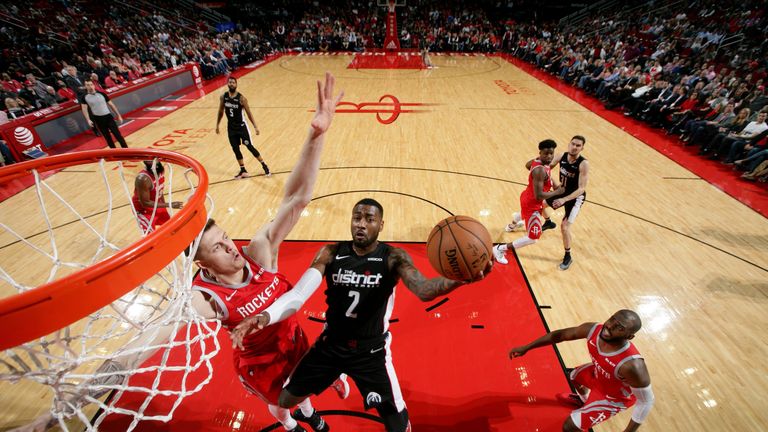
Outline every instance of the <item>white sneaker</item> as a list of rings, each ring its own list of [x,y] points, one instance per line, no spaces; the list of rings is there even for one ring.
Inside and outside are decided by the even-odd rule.
[[[506,255],[505,251],[501,251],[499,247],[501,245],[497,245],[493,247],[493,254],[496,261],[497,262],[504,265],[508,264],[508,260],[507,260],[505,255]]]
[[[346,399],[349,395],[350,391],[350,387],[348,383],[346,374],[341,374],[339,377],[331,386],[337,393],[340,399]]]
[[[524,222],[522,221],[518,221],[506,225],[505,230],[507,232],[512,232],[524,227]]]

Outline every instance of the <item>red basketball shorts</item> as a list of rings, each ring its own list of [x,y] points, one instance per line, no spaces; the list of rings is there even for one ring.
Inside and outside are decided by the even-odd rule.
[[[275,353],[273,360],[263,363],[242,366],[238,368],[239,359],[235,355],[235,366],[238,371],[240,381],[249,392],[258,396],[269,404],[277,405],[280,394],[284,385],[296,366],[309,349],[309,342],[302,330],[298,328],[296,332],[296,338],[285,353]],[[291,334],[285,337],[291,338]]]
[[[167,222],[171,218],[166,208],[158,208],[155,213],[153,218],[153,209],[137,211],[137,218],[141,229],[146,232],[156,229],[159,226]],[[147,229],[151,227],[151,230]]]
[[[575,369],[571,373],[571,381],[575,384],[581,385],[590,389],[589,398],[582,407],[571,412],[571,418],[575,425],[582,430],[588,430],[596,425],[605,421],[635,404],[635,399],[617,398],[606,396],[602,391],[594,374],[594,365],[590,363],[581,366]]]
[[[521,216],[525,223],[528,236],[531,240],[536,240],[540,238],[542,233],[542,215],[541,217],[542,206],[536,207],[523,207],[521,210]]]

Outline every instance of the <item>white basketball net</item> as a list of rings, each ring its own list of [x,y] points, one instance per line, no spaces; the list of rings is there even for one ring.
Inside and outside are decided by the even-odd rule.
[[[130,431],[142,420],[168,421],[184,398],[201,390],[212,378],[211,360],[220,350],[216,336],[221,327],[220,321],[207,321],[196,313],[191,303],[191,284],[195,270],[191,257],[197,249],[199,237],[192,246],[190,257],[181,254],[153,277],[109,305],[54,333],[0,353],[0,393],[14,390],[16,386],[39,387],[38,383],[50,388],[53,398],[50,411],[54,422],[63,430],[96,430],[109,414],[128,416]],[[95,264],[148,234],[140,229],[131,200],[135,170],[130,170],[127,176],[122,162],[106,162],[102,159],[99,163],[75,166],[45,179],[34,171],[35,186],[11,198],[1,205],[29,205],[34,195],[39,205],[40,228],[29,228],[30,219],[38,217],[31,214],[23,220],[8,220],[6,211],[0,219],[0,293],[7,295],[32,289],[66,274]],[[173,202],[173,163],[165,163],[167,202]],[[182,173],[190,197],[196,186],[190,177],[191,169]],[[72,190],[70,176],[78,176],[77,180],[88,193],[85,199],[81,190]],[[138,356],[146,356],[155,351],[153,359],[142,365],[132,364]],[[35,274],[30,276],[30,266],[34,266]],[[152,219],[158,209],[156,199]],[[28,265],[18,266],[21,259]]]

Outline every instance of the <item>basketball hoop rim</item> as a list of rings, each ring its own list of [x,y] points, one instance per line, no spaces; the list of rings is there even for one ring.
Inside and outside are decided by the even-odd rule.
[[[69,325],[109,304],[154,275],[189,246],[204,227],[207,220],[207,212],[205,206],[209,181],[207,173],[201,163],[188,156],[169,151],[150,149],[111,149],[76,152],[27,161],[0,169],[0,185],[21,177],[31,175],[33,169],[42,172],[101,161],[142,161],[156,158],[163,162],[170,162],[192,169],[198,177],[198,185],[194,193],[181,209],[167,222],[145,236],[106,259],[89,267],[31,290],[5,298],[0,300],[0,328],[8,329],[0,339],[0,350],[4,350],[44,336]]]

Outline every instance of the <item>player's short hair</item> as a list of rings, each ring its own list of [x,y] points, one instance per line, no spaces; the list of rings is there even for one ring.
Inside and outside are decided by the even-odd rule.
[[[153,172],[153,164],[156,162],[153,160],[144,160],[143,162],[147,171],[152,172]],[[164,167],[162,163],[158,160],[154,168],[154,172],[159,173],[163,173],[164,171]]]
[[[210,228],[216,224],[215,220],[212,218],[208,218],[208,219],[205,226],[204,225],[203,233],[207,232]],[[191,251],[193,244],[191,244],[185,248],[184,253],[185,257],[190,255]],[[196,251],[195,255],[193,258],[194,260],[198,259],[199,249],[199,247]]]
[[[377,208],[379,211],[382,218],[383,218],[383,212],[384,214],[383,206],[377,201],[371,198],[364,198],[359,201],[354,205],[353,209],[360,205],[372,206]]]
[[[236,77],[230,75],[227,80],[227,81],[232,80],[234,80],[236,82],[238,81]]]
[[[580,135],[576,135],[572,137],[572,140],[579,140],[583,143],[581,144],[586,144],[586,138]]]
[[[538,149],[541,150],[549,149],[553,149],[557,147],[557,145],[555,141],[551,139],[547,139],[542,141],[538,144]]]

